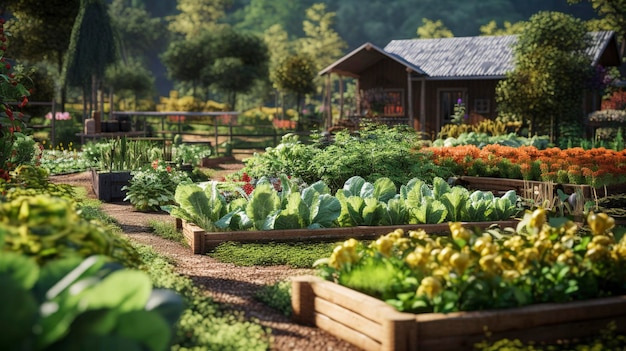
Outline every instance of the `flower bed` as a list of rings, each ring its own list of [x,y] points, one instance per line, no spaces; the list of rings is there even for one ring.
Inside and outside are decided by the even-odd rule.
[[[445,232],[448,228],[448,224],[431,224],[396,226],[362,226],[342,228],[312,229],[271,230],[263,231],[240,231],[218,232],[207,232],[193,223],[182,220],[177,222],[194,254],[202,254],[222,243],[231,241],[244,243],[251,242],[288,241],[310,240],[329,241],[344,240],[349,238],[364,239],[372,239],[398,228],[409,230],[423,229],[432,233]],[[511,227],[517,225],[517,220],[496,222],[480,222],[464,223],[464,225],[481,228],[485,228],[496,224],[502,227]]]
[[[616,322],[618,332],[626,332],[626,296],[620,296],[564,303],[546,303],[511,309],[469,312],[412,314],[399,312],[380,300],[340,285],[315,277],[306,276],[293,278],[292,297],[293,317],[296,322],[320,328],[365,350],[393,350],[397,351],[412,350],[470,350],[475,343],[488,339],[495,340],[505,338],[539,342],[553,342],[563,339],[580,338],[595,334],[611,322]]]
[[[430,155],[436,164],[448,167],[456,174],[460,176],[479,176],[551,182],[565,184],[565,183],[590,185],[598,188],[608,185],[626,183],[626,150],[616,151],[600,148],[585,150],[581,148],[572,148],[566,149],[552,148],[541,150],[531,146],[517,147],[512,147],[500,145],[488,145],[482,148],[471,145],[452,147],[434,147],[426,148],[419,150]]]
[[[626,291],[625,287],[626,239],[616,239],[613,234],[614,219],[603,213],[587,215],[588,228],[582,230],[571,221],[557,226],[550,225],[544,208],[526,213],[514,232],[472,231],[457,223],[449,223],[451,236],[432,236],[423,231],[406,232],[397,229],[370,243],[363,243],[351,238],[335,248],[330,256],[316,261],[321,278],[304,278],[293,283],[293,307],[296,320],[323,328],[367,350],[439,350],[470,349],[474,343],[489,339],[515,338],[535,342],[554,342],[558,340],[579,338],[597,333],[614,322],[618,332],[626,331]]]

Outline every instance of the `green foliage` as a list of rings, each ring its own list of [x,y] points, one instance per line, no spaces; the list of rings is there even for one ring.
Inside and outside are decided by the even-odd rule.
[[[223,262],[235,264],[239,266],[271,266],[286,265],[296,268],[312,268],[315,261],[320,257],[333,248],[335,244],[331,243],[296,242],[286,243],[269,242],[267,243],[248,243],[244,244],[238,243],[228,242],[219,245],[208,255]]]
[[[184,172],[170,166],[165,166],[163,162],[155,160],[150,167],[131,172],[132,177],[128,185],[123,186],[121,190],[126,191],[126,196],[123,201],[129,201],[138,211],[159,211],[161,207],[174,204],[176,199],[174,197],[176,188],[179,184],[192,182],[186,172]]]
[[[291,281],[281,281],[270,285],[263,286],[255,295],[255,299],[256,299],[279,311],[284,315],[288,317],[292,315],[291,294]]]
[[[530,134],[549,134],[559,141],[560,135],[559,126],[572,124],[581,124],[582,120],[579,109],[582,103],[584,85],[592,78],[591,59],[584,53],[589,44],[586,30],[580,20],[566,14],[555,12],[539,12],[531,18],[515,45],[515,69],[507,75],[507,78],[499,83],[496,89],[496,99],[502,113],[515,115],[522,118],[532,129]]]
[[[63,68],[63,83],[82,88],[86,92],[90,91],[93,78],[102,79],[107,66],[116,60],[116,50],[113,31],[111,25],[111,20],[107,11],[107,4],[100,0],[81,0],[79,11],[73,26],[68,49]]]
[[[14,350],[35,349],[42,350],[95,348],[162,351],[170,344],[171,328],[178,318],[183,307],[180,297],[168,291],[153,290],[148,276],[140,271],[125,269],[118,265],[107,264],[108,260],[102,256],[93,256],[83,259],[78,257],[52,261],[40,268],[31,258],[11,252],[0,255],[0,280],[3,284],[2,299],[14,302],[2,310],[0,320],[5,331],[0,338],[0,344],[3,350]]]
[[[38,167],[31,165],[23,165],[18,167],[11,173],[11,177],[9,181],[0,180],[0,200],[10,201],[21,196],[31,196],[45,194],[70,200],[75,199],[75,192],[72,185],[51,183],[48,178],[49,172],[44,168]]]
[[[137,140],[129,140],[125,137],[120,137],[97,143],[89,143],[83,147],[83,155],[89,163],[96,164],[99,171],[129,171],[138,170],[151,164],[155,160],[163,159],[163,152],[162,148],[149,141]]]
[[[163,222],[161,221],[152,220],[148,222],[150,227],[151,227],[154,234],[165,239],[173,241],[182,244],[186,246],[188,245],[186,240],[182,233],[176,229],[176,226],[172,223]]]
[[[427,18],[422,18],[422,26],[418,27],[416,32],[418,37],[423,39],[430,38],[447,38],[454,37],[454,34],[445,26],[441,20],[432,21]]]
[[[144,268],[157,288],[171,289],[184,298],[185,308],[179,321],[174,327],[174,338],[171,345],[173,350],[196,350],[200,351],[219,350],[235,351],[240,350],[264,351],[270,349],[271,337],[268,330],[256,323],[246,320],[244,315],[230,311],[215,302],[198,287],[193,282],[190,278],[176,273],[174,265],[157,253],[151,247],[138,245],[137,249],[140,253],[144,263]]]
[[[81,217],[70,200],[46,195],[36,195],[27,197],[18,197],[10,201],[0,204],[0,232],[4,237],[4,249],[17,252],[23,255],[32,257],[40,264],[63,258],[82,257],[87,257],[91,255],[105,255],[128,266],[137,265],[137,256],[128,243],[117,236],[110,234],[107,227],[97,222],[91,222]]]
[[[515,147],[526,146],[533,146],[539,149],[546,149],[549,144],[549,136],[546,135],[542,136],[525,137],[519,136],[515,133],[511,133],[504,135],[493,136],[486,133],[477,133],[472,131],[467,133],[462,133],[455,137],[450,137],[443,139],[436,139],[431,145],[435,147],[446,147],[462,145],[474,145],[480,147],[493,144]]]

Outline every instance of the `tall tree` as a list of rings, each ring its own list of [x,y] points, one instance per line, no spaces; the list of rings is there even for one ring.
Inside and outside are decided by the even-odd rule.
[[[514,48],[515,68],[498,85],[496,90],[498,106],[501,113],[517,116],[530,125],[532,133],[550,134],[555,141],[559,139],[563,127],[582,125],[582,102],[585,85],[592,76],[591,61],[585,51],[590,44],[582,21],[565,14],[556,12],[540,12],[532,17],[519,37]]]
[[[423,25],[417,28],[416,34],[420,38],[447,38],[454,37],[453,32],[445,26],[441,20],[433,21],[424,17],[422,20]]]
[[[524,31],[525,22],[523,21],[512,23],[508,21],[504,21],[503,28],[498,28],[496,21],[492,20],[487,24],[480,27],[481,35],[487,36],[491,36],[512,35],[520,34]]]
[[[69,46],[72,29],[80,6],[80,0],[51,0],[47,1],[29,0],[4,1],[13,18],[6,23],[6,28],[11,34],[11,43],[8,54],[13,57],[34,62],[46,61],[56,66],[60,75],[62,70],[64,56]]]
[[[314,67],[318,71],[333,63],[336,59],[342,56],[347,45],[334,29],[336,13],[327,11],[326,4],[319,3],[312,6],[306,10],[306,18],[303,24],[303,29],[305,36],[299,40],[298,51],[312,60]]]
[[[227,102],[231,109],[236,109],[237,94],[249,92],[252,88],[257,80],[266,79],[268,75],[268,67],[269,57],[267,49],[262,39],[252,34],[243,34],[230,29],[222,32],[218,37],[214,47],[216,59],[211,68],[211,74],[214,80],[212,85],[227,96]]]
[[[230,0],[178,0],[176,9],[180,12],[169,18],[170,21],[168,27],[171,32],[181,34],[188,39],[200,34],[208,30],[216,30],[222,28],[227,25],[222,22],[225,18],[226,8],[233,2]]]
[[[209,85],[211,81],[211,67],[215,61],[214,48],[214,44],[216,40],[216,35],[211,31],[206,30],[187,40],[176,40],[172,41],[167,49],[161,56],[162,61],[166,68],[170,77],[171,78],[180,82],[188,83],[192,88],[192,95],[197,98],[198,92],[198,88]]]
[[[112,27],[106,4],[101,0],[81,0],[80,9],[73,28],[68,52],[63,71],[63,83],[82,88],[84,97],[84,115],[87,109],[86,102],[90,101],[92,110],[96,109],[97,103],[96,90],[104,76],[107,66],[115,62],[117,57]]]
[[[585,0],[590,3],[591,3],[594,9],[602,18],[605,23],[604,28],[609,28],[617,33],[620,39],[620,51],[622,56],[624,55],[626,48],[626,0]],[[573,4],[577,4],[584,0],[568,0],[568,3]]]
[[[113,0],[109,8],[110,21],[116,35],[120,55],[125,61],[131,57],[136,58],[145,58],[147,53],[158,48],[164,48],[166,45],[161,45],[168,34],[160,18],[152,17],[145,9],[144,5],[140,1],[120,0]]]
[[[279,90],[295,94],[296,96],[296,108],[299,114],[301,109],[302,98],[307,94],[315,92],[314,78],[317,72],[312,61],[307,57],[301,54],[286,56],[279,65],[276,66],[273,74],[275,84]]]

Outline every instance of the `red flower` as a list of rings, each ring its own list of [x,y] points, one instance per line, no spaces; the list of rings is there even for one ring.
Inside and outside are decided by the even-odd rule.
[[[243,185],[242,188],[247,195],[250,195],[254,189],[254,186],[252,184],[248,183],[247,183]]]
[[[246,173],[244,172],[241,178],[241,181],[245,182],[249,182],[251,181],[251,177]]]

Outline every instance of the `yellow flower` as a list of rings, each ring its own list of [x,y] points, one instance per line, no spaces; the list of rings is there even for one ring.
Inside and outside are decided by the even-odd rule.
[[[587,218],[587,222],[594,236],[595,235],[601,235],[612,229],[615,225],[615,220],[611,217],[604,213],[595,214],[594,212],[590,212]]]
[[[450,258],[450,263],[460,275],[462,275],[469,265],[470,261],[470,257],[467,253],[463,252],[455,252]]]
[[[461,222],[451,222],[450,221],[449,226],[453,239],[458,240],[463,240],[466,242],[468,242],[471,236],[471,231],[467,229],[462,227]]]
[[[394,243],[392,239],[386,236],[381,237],[375,241],[374,246],[383,256],[388,257],[390,256],[393,246]]]
[[[441,282],[437,278],[433,277],[425,277],[421,282],[417,290],[417,295],[422,296],[424,295],[431,299],[440,293],[442,289]]]
[[[529,224],[531,227],[537,229],[535,230],[540,230],[547,221],[547,215],[546,210],[542,208],[539,208],[532,212]]]

